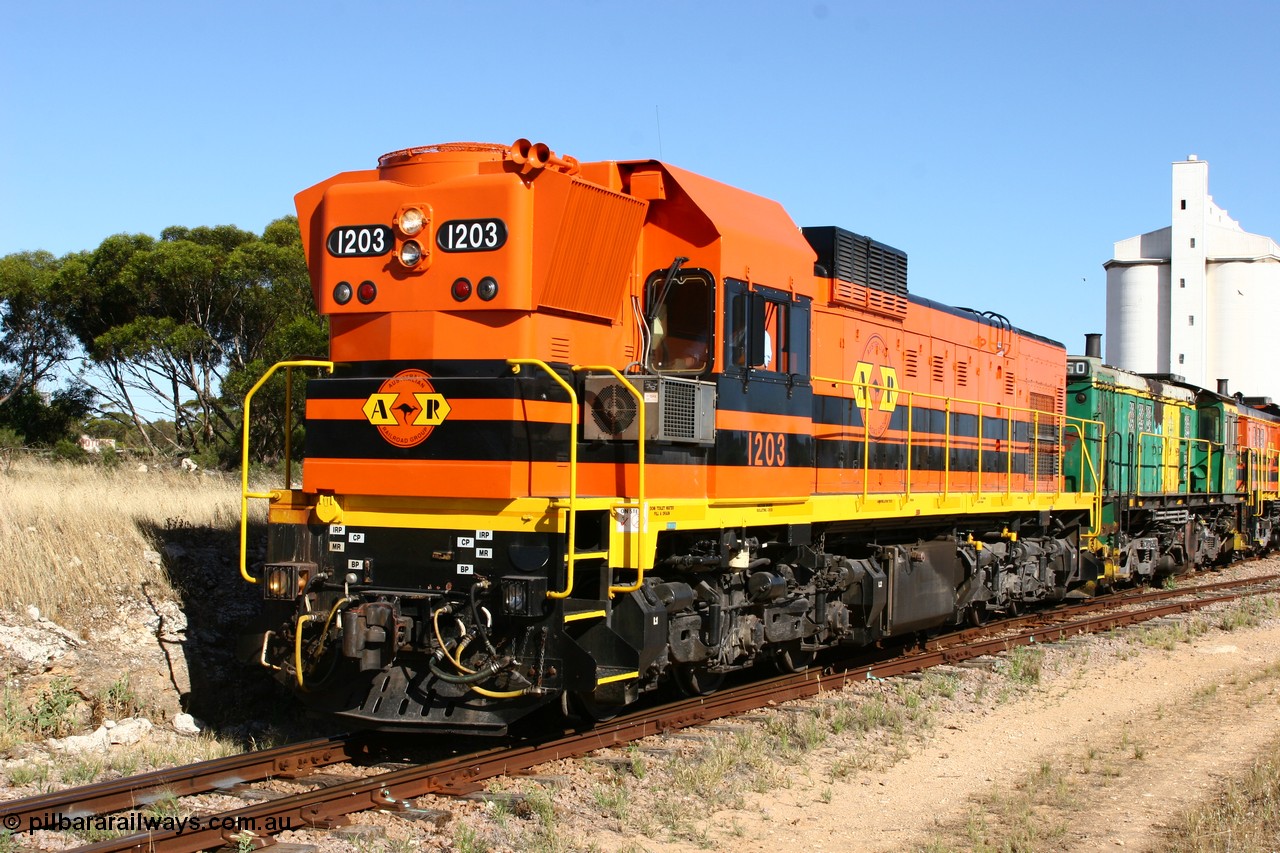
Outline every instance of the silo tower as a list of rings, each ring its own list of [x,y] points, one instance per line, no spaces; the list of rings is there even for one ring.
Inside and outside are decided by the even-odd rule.
[[[1276,318],[1280,316],[1280,246],[1269,237],[1247,233],[1208,194],[1208,163],[1193,155],[1172,165],[1171,226],[1116,242],[1114,258],[1104,265],[1107,270],[1106,362],[1139,373],[1179,375],[1201,387],[1216,388],[1218,379],[1229,379],[1232,388],[1250,395],[1280,397],[1280,381],[1264,362],[1264,345],[1276,336]]]

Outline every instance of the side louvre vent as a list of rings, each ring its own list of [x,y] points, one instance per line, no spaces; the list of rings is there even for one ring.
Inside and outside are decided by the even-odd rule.
[[[904,351],[905,367],[905,375],[909,378],[916,378],[918,375],[918,351],[913,349],[909,349]]]
[[[957,384],[961,386],[968,386],[968,363],[965,361],[957,361],[956,368],[956,376]]]
[[[1005,393],[1011,397],[1015,396],[1016,386],[1016,377],[1012,370],[1005,373]]]
[[[570,343],[569,339],[560,337],[551,337],[551,355],[553,361],[566,362],[570,360]]]
[[[934,382],[941,383],[945,382],[945,364],[943,356],[932,356],[932,378]]]
[[[818,257],[817,264],[826,276],[833,279],[831,298],[833,303],[861,309],[886,316],[904,317],[908,306],[907,253],[857,234],[837,227],[802,228],[803,233]]]

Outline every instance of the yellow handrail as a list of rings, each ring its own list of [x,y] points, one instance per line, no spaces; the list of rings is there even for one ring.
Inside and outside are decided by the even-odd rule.
[[[1083,421],[1079,423],[1067,423],[1064,415],[1064,422],[1062,429],[1064,436],[1068,429],[1074,430],[1080,438],[1081,453],[1078,480],[1083,494],[1085,466],[1086,462],[1094,485],[1093,494],[1093,501],[1094,507],[1091,513],[1091,522],[1087,537],[1096,539],[1101,534],[1102,496],[1102,485],[1098,470],[1094,464],[1082,426],[1085,423],[1095,423],[1100,425],[1099,421]],[[1105,460],[1105,430],[1100,440],[1100,458]]]
[[[577,365],[572,368],[575,372],[586,371],[605,371],[611,374],[622,383],[636,400],[638,411],[638,428],[639,432],[637,472],[638,488],[637,504],[637,574],[635,582],[629,585],[609,585],[608,594],[611,599],[616,593],[628,593],[638,590],[643,582],[647,554],[646,539],[648,520],[646,497],[646,479],[645,444],[647,433],[645,403],[642,393],[614,367],[607,365]]]
[[[249,437],[251,405],[254,396],[279,368],[286,367],[286,403],[291,404],[292,368],[323,368],[332,373],[334,366],[333,362],[318,360],[298,360],[280,362],[274,365],[254,384],[245,397],[243,416],[241,466],[241,505],[239,570],[243,579],[254,585],[259,581],[247,573],[247,556],[248,499],[271,499],[273,492],[256,493],[249,491],[248,483],[249,471]],[[291,408],[287,404],[285,418],[286,490],[292,487],[290,465],[291,443]]]
[[[1134,493],[1139,495],[1143,494],[1141,475],[1144,461],[1144,453],[1143,438],[1156,439],[1160,446],[1159,478],[1160,488],[1157,493],[1169,493],[1165,487],[1168,469],[1179,470],[1181,466],[1176,462],[1171,464],[1165,461],[1167,441],[1171,439],[1181,445],[1187,445],[1186,462],[1186,494],[1190,495],[1195,493],[1191,481],[1191,461],[1195,445],[1202,442],[1209,446],[1206,450],[1207,476],[1205,492],[1211,492],[1212,472],[1212,448],[1215,443],[1207,439],[1203,439],[1179,436],[1165,436],[1161,434],[1143,431],[1138,433],[1138,456],[1135,473]]]
[[[1101,493],[1102,486],[1088,449],[1089,441],[1098,441],[1105,447],[1105,439],[1087,439],[1082,426],[1091,424],[1101,427],[1101,422],[1040,411],[1036,409],[1000,404],[997,408],[1006,410],[1006,496],[1012,495],[1015,413],[1031,414],[1028,425],[1032,432],[1027,443],[1034,467],[1029,476],[1032,481],[1029,493],[1039,496],[1039,458],[1042,442],[1037,434],[1042,415],[1049,415],[1059,424],[1057,446],[1063,450],[1062,438],[1068,425],[1080,434],[1082,447],[1081,476],[1086,459],[1095,478],[1095,500]],[[913,468],[910,461],[914,442],[913,417],[916,399],[942,401],[945,420],[943,453],[942,496],[945,500],[950,494],[950,453],[952,442],[952,417],[954,404],[973,405],[978,412],[977,449],[980,460],[985,437],[982,431],[983,402],[921,392],[892,389],[896,395],[906,394],[908,415],[907,434],[907,459],[905,493],[911,495]],[[845,386],[855,389],[855,403],[864,410],[862,443],[864,450],[863,498],[869,496],[870,447],[869,413],[872,403],[872,392],[888,390],[869,382],[839,379],[813,375],[813,384],[828,383],[834,386]],[[976,475],[980,494],[982,475],[980,462]],[[1054,494],[1063,493],[1060,478]]]
[[[573,538],[576,515],[577,491],[577,394],[570,385],[544,361],[537,359],[507,359],[507,364],[512,365],[512,373],[520,373],[520,366],[527,364],[541,369],[567,393],[570,404],[570,420],[568,420],[568,505],[566,527],[566,547],[564,547],[564,590],[547,589],[547,598],[569,598],[573,592]]]

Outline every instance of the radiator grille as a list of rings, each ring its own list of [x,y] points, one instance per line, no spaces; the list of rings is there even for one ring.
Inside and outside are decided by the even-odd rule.
[[[1040,413],[1038,417],[1039,422],[1034,434],[1034,446],[1036,458],[1036,476],[1040,478],[1054,478],[1059,472],[1059,431],[1057,419],[1057,395],[1032,392],[1028,395],[1030,407]]]
[[[662,435],[671,440],[692,440],[697,438],[697,387],[692,384],[668,382],[664,387],[662,420],[663,424]]]
[[[907,258],[906,253],[861,235],[837,227],[802,228],[804,235],[814,249],[824,274],[832,279],[831,302],[890,316],[905,316],[908,305]]]

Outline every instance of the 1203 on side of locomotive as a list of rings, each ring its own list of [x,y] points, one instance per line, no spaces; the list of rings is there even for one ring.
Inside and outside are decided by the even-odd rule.
[[[946,307],[908,292],[905,253],[840,228],[797,228],[779,204],[657,161],[581,163],[522,140],[510,146],[458,143],[393,152],[373,170],[343,173],[297,195],[297,205],[316,303],[331,325],[330,357],[276,365],[324,371],[306,385],[306,457],[301,486],[245,495],[269,500],[268,559],[242,575],[264,591],[257,655],[311,705],[365,726],[494,735],[549,704],[588,718],[608,715],[668,683],[693,696],[715,690],[725,674],[767,661],[787,671],[804,667],[823,649],[906,635],[1092,591],[1100,584],[1194,565],[1185,540],[1172,558],[1120,503],[1108,449],[1113,427],[1095,404],[1104,391],[1071,392],[1064,346],[1014,327],[1001,314]],[[1275,498],[1253,475],[1240,482],[1233,469],[1214,495],[1237,508],[1202,520],[1221,540],[1252,547]],[[1185,483],[1212,508],[1206,476]],[[1226,552],[1202,533],[1197,556]],[[1141,562],[1151,538],[1166,554]]]

